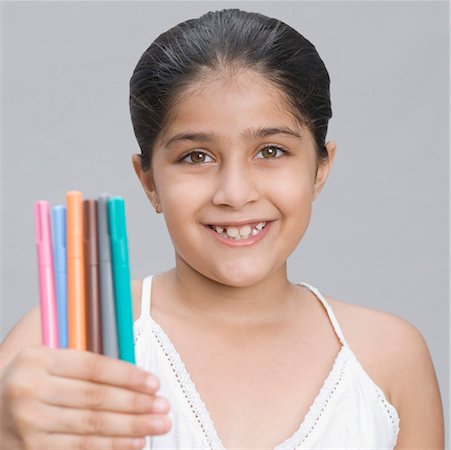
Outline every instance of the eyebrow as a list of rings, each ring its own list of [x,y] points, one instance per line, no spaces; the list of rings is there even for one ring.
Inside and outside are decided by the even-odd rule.
[[[274,127],[262,127],[254,129],[246,129],[240,136],[244,138],[252,138],[265,137],[279,134],[283,134],[298,138],[302,136],[297,132],[287,127]],[[219,140],[216,134],[209,132],[183,132],[173,136],[166,142],[165,147],[168,147],[175,142],[186,140],[191,141],[213,143]]]

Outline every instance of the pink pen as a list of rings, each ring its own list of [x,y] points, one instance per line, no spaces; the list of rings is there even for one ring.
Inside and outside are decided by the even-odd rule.
[[[35,226],[37,249],[39,281],[40,303],[41,318],[42,340],[43,345],[52,348],[58,348],[59,344],[58,333],[56,297],[51,231],[50,212],[48,201],[37,201],[34,206]]]

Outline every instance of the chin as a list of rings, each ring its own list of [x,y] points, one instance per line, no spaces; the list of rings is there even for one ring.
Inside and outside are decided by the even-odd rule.
[[[264,278],[268,276],[268,271],[259,270],[255,267],[249,270],[249,268],[244,269],[244,271],[242,267],[235,267],[226,269],[216,271],[212,277],[215,280],[222,284],[232,287],[237,287],[241,288],[250,287],[257,284],[263,280]]]

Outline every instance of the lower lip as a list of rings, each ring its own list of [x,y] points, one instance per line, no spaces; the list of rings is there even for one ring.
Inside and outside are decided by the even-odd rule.
[[[222,243],[231,247],[239,247],[250,246],[255,244],[264,238],[269,231],[271,226],[272,222],[267,222],[265,226],[262,231],[258,234],[250,237],[238,240],[229,239],[224,237],[213,230],[209,226],[205,226],[206,230],[217,240]]]

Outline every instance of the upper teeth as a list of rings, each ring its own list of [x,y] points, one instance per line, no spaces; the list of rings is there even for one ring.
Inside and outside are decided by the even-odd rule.
[[[242,238],[248,238],[251,234],[254,235],[258,234],[264,227],[266,224],[266,222],[261,222],[252,227],[249,225],[245,225],[241,227],[237,227],[231,226],[227,227],[215,226],[213,227],[217,233],[224,235],[228,237],[233,238],[238,240]]]

